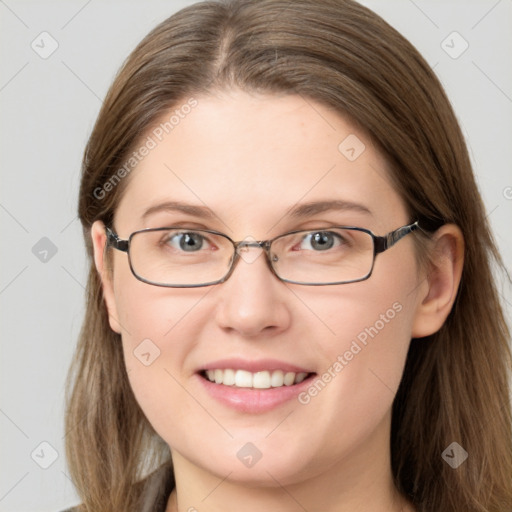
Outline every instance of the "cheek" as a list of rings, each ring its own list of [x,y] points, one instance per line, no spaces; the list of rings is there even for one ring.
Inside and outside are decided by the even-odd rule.
[[[381,422],[391,406],[402,376],[410,341],[415,308],[414,284],[416,280],[415,265],[404,265],[399,272],[397,268],[389,269],[389,273],[376,272],[368,281],[340,286],[338,290],[317,295],[315,301],[310,291],[301,292],[301,298],[305,303],[314,306],[322,320],[311,318],[310,323],[316,322],[320,335],[316,345],[324,365],[318,377],[300,398],[301,403],[310,409],[308,416],[318,418],[317,424],[324,424],[327,430],[335,428],[341,420],[345,426],[344,436],[353,440],[367,434]]]
[[[204,291],[196,290],[184,290],[153,286],[137,280],[132,274],[127,264],[116,266],[116,273],[114,277],[114,290],[118,319],[121,324],[125,352],[133,351],[138,352],[140,344],[146,340],[151,340],[161,352],[179,351],[182,344],[176,342],[177,334],[184,325],[183,319],[190,313],[197,314],[196,305],[200,303]],[[126,363],[129,368],[133,362],[128,356]],[[189,330],[200,321],[194,324],[186,323]],[[182,338],[187,339],[187,335],[183,334]]]
[[[400,262],[396,260],[384,271],[375,273],[356,293],[361,294],[361,300],[356,301],[356,309],[350,317],[349,339],[351,344],[344,355],[346,360],[350,359],[360,367],[357,373],[365,383],[367,392],[371,389],[374,394],[396,393],[401,377],[410,342],[415,310],[415,297],[413,291],[417,280],[414,262]]]
[[[344,324],[339,327],[345,330],[336,351],[331,354],[331,363],[328,368],[330,374],[339,374],[337,398],[351,404],[350,409],[362,415],[375,415],[376,419],[390,407],[400,382],[410,341],[409,312],[406,306],[394,296],[389,298],[381,303],[367,304]]]
[[[116,291],[116,301],[119,318],[123,328],[122,339],[125,363],[131,387],[138,402],[146,416],[157,432],[164,438],[175,435],[171,430],[181,423],[175,420],[192,413],[193,402],[180,383],[186,380],[186,358],[195,345],[201,325],[206,321],[200,307],[201,299],[205,292],[192,291],[190,293],[151,286],[133,279],[119,280]]]
[[[363,404],[371,402],[382,394],[395,393],[400,381],[409,345],[413,313],[413,309],[403,293],[389,290],[371,299],[355,300],[353,294],[329,300],[328,298],[317,302],[317,310],[322,312],[322,321],[310,319],[318,324],[318,332],[322,334],[316,344],[316,350],[323,360],[321,379],[329,386],[345,395],[344,401],[349,396],[359,401],[358,409]],[[307,297],[303,297],[304,302],[308,303]]]

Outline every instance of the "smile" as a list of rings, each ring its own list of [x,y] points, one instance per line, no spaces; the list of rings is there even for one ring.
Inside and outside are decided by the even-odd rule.
[[[202,371],[202,376],[213,383],[242,388],[265,389],[276,388],[298,384],[308,377],[308,373],[304,372],[288,372],[281,370],[252,372],[240,369],[210,369]]]

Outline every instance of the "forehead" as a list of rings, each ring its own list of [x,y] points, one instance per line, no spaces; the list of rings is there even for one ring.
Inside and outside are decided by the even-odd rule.
[[[403,210],[402,202],[391,186],[384,158],[374,147],[368,136],[339,114],[317,102],[297,95],[280,96],[248,94],[240,90],[216,95],[197,97],[193,108],[180,108],[180,103],[164,114],[143,137],[150,149],[134,168],[129,177],[129,182],[116,214],[116,218],[138,228],[147,227],[141,224],[146,210],[161,202],[178,201],[206,207],[217,215],[232,218],[232,224],[262,222],[271,223],[295,205],[321,200],[341,200],[362,205],[376,211],[376,217]],[[186,99],[181,105],[194,104]]]

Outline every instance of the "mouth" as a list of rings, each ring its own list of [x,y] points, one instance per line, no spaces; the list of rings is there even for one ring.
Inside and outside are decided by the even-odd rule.
[[[230,386],[236,388],[246,388],[262,390],[274,388],[290,387],[299,384],[317,374],[313,372],[294,372],[277,369],[271,371],[265,370],[254,372],[241,369],[231,369],[233,368],[221,369],[206,369],[199,372],[200,376],[212,383],[225,386]]]
[[[292,404],[297,400],[297,396],[309,386],[318,373],[307,370],[308,368],[295,365],[282,360],[272,359],[255,359],[230,358],[210,362],[197,369],[195,375],[206,395],[225,407],[239,412],[255,414],[267,412],[286,404]]]

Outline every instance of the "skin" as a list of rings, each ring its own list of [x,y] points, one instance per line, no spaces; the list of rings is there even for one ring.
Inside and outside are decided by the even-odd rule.
[[[414,510],[393,488],[389,444],[392,402],[402,375],[410,339],[435,333],[445,321],[454,301],[462,269],[463,240],[457,227],[447,224],[433,238],[432,262],[428,269],[418,267],[412,234],[378,257],[371,277],[366,281],[342,285],[314,287],[283,283],[270,272],[263,253],[251,262],[240,260],[230,279],[220,285],[191,289],[158,288],[136,280],[129,269],[127,255],[113,250],[113,274],[108,273],[104,260],[105,232],[100,221],[92,226],[96,265],[102,279],[112,329],[121,334],[129,378],[137,400],[157,432],[171,447],[178,486],[169,499],[167,511],[227,511],[243,509],[249,512],[267,509],[284,511],[311,510],[346,512]],[[134,169],[115,215],[114,228],[122,239],[139,229],[181,224],[218,230],[239,241],[249,236],[261,241],[292,230],[343,224],[361,226],[381,235],[410,222],[403,201],[389,183],[387,165],[366,134],[331,109],[299,96],[259,96],[235,90],[197,98],[199,105],[168,134]],[[396,302],[403,307],[318,395],[305,406],[294,399],[268,412],[253,415],[236,412],[209,397],[194,374],[201,365],[220,358],[241,357],[246,359],[275,358],[322,373],[348,349],[357,335],[376,322]],[[355,210],[323,212],[301,220],[286,217],[287,211],[298,203],[339,198],[365,205],[372,214]],[[210,208],[217,217],[207,220],[176,212],[161,212],[142,220],[146,208],[172,199]],[[132,352],[147,337],[159,348],[160,356],[149,366],[142,365]],[[353,163],[338,150],[339,143],[354,133],[367,147]],[[249,441],[263,454],[259,462],[249,469],[235,455]]]

